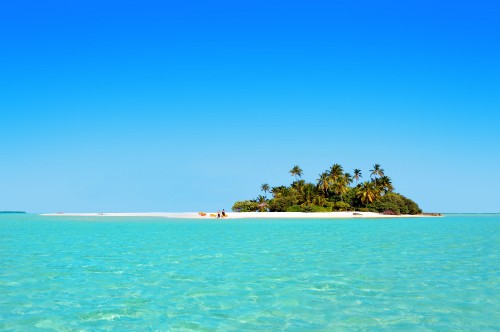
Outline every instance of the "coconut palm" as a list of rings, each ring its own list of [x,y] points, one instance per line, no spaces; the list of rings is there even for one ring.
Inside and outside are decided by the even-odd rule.
[[[266,195],[267,194],[265,193],[270,192],[270,186],[266,183],[264,184],[262,184],[261,189],[262,192],[263,190],[265,197]]]
[[[331,186],[335,194],[339,195],[343,191],[342,186],[343,188],[343,182],[341,178],[342,178],[343,174],[343,169],[341,165],[339,164],[333,164],[330,169],[329,174],[331,181]]]
[[[258,205],[260,213],[261,212],[263,212],[267,210],[268,206],[267,200],[265,196],[259,195],[255,200],[255,202],[259,203]]]
[[[310,204],[314,198],[314,197],[316,193],[316,188],[313,184],[309,183],[308,183],[301,186],[299,191],[302,198],[302,201],[307,204]]]
[[[335,180],[341,176],[342,176],[343,172],[343,170],[342,166],[338,164],[334,164],[330,169],[330,175],[333,180]]]
[[[371,182],[364,182],[357,190],[356,195],[360,200],[362,204],[366,204],[371,203],[377,199],[380,194],[380,192],[375,183]]]
[[[374,176],[375,178],[375,183],[377,180],[377,176],[381,176],[380,177],[384,176],[384,170],[382,169],[380,164],[375,164],[373,167],[373,169],[369,171],[371,172],[370,177]]]
[[[278,197],[285,196],[288,194],[289,188],[285,186],[279,186],[277,187],[273,187],[270,191],[275,198]]]
[[[321,189],[325,196],[326,198],[328,195],[328,191],[331,187],[331,180],[327,170],[319,175],[318,184],[318,188]]]
[[[378,186],[382,192],[386,193],[390,192],[394,190],[391,179],[387,176],[384,175],[379,179],[377,181]]]
[[[340,196],[341,201],[343,201],[343,199],[342,195],[346,194],[347,193],[349,189],[349,185],[352,181],[351,176],[349,173],[344,173],[346,174],[342,174],[333,180],[332,181],[332,187],[335,194]]]
[[[323,197],[318,195],[313,198],[312,204],[316,205],[317,206],[324,206],[328,203],[327,202],[326,198]]]
[[[302,169],[297,165],[296,165],[289,171],[291,175],[295,177],[296,181],[298,176],[300,179],[303,173]]]
[[[355,179],[356,183],[357,186],[359,180],[362,176],[362,173],[360,169],[354,169],[354,174],[353,178]]]
[[[301,188],[305,185],[306,185],[306,184],[305,180],[301,180],[303,179],[296,181],[295,180],[292,184],[292,188],[300,191]]]
[[[344,180],[348,187],[353,181],[353,177],[350,173],[346,172],[345,174],[344,172]]]

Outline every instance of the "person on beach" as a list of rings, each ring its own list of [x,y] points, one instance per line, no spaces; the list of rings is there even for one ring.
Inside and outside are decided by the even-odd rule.
[[[226,214],[224,208],[222,211],[222,217],[226,217]]]
[[[217,218],[219,219],[221,216],[221,214],[219,210],[217,213]]]

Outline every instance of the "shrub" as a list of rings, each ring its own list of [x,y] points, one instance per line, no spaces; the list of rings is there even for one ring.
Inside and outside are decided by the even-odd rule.
[[[324,206],[328,211],[329,212],[334,211],[334,209],[335,203],[333,202],[326,202],[324,205]]]
[[[239,201],[234,204],[232,208],[232,211],[237,212],[254,212],[258,210],[259,208],[259,203],[247,200],[248,201]]]
[[[334,204],[334,210],[337,211],[347,211],[351,210],[351,208],[350,204],[345,202],[339,201]]]
[[[408,209],[408,214],[414,215],[415,214],[421,214],[422,212],[422,211],[416,202],[402,195],[400,195],[404,201],[406,206]]]
[[[381,213],[387,210],[393,211],[394,213],[398,215],[402,213],[400,208],[402,204],[394,202],[389,202],[380,200],[372,203],[368,204],[366,208],[370,211],[372,212],[376,212]]]
[[[331,212],[331,208],[327,207],[319,206],[311,204],[304,204],[300,205],[294,205],[289,207],[286,211],[287,212]]]
[[[301,206],[299,205],[294,205],[287,208],[286,212],[303,212],[303,210]]]
[[[416,203],[400,194],[396,193],[389,193],[379,198],[377,201],[376,201],[365,206],[369,209],[369,211],[382,213],[387,210],[391,210],[396,214],[418,214],[422,212]]]
[[[331,207],[315,206],[313,208],[314,211],[312,212],[332,212],[332,208]]]
[[[282,197],[277,197],[272,199],[268,202],[269,206],[269,211],[274,212],[284,212],[288,210],[291,206],[296,205],[297,205],[298,201],[296,197],[294,196],[280,196]]]
[[[331,209],[327,207],[325,207],[309,204],[304,204],[302,205],[301,205],[303,213],[304,212],[331,212]]]
[[[356,187],[352,187],[354,188],[349,188],[349,190],[343,196],[343,202],[348,203],[351,207],[355,205],[355,204],[359,202],[359,200],[356,195],[357,191]]]

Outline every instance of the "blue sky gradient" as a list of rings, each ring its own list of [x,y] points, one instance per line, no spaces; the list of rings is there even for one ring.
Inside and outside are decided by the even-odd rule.
[[[229,209],[234,201],[258,196],[261,183],[280,185],[292,182],[288,172],[295,163],[303,167],[305,180],[315,181],[319,173],[338,162],[348,170],[362,168],[366,178],[372,165],[380,162],[399,192],[416,200],[425,211],[454,212],[500,212],[499,186],[500,154],[500,35],[500,3],[493,1],[314,1],[105,1],[19,1],[8,1],[0,4],[0,146],[3,157],[0,163],[0,210],[25,210],[35,212],[74,211],[191,211]]]

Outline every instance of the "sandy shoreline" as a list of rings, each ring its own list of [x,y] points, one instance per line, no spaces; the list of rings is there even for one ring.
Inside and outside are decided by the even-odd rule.
[[[323,212],[317,213],[289,212],[228,212],[227,219],[337,219],[360,218],[402,218],[431,217],[428,215],[387,215],[371,212]],[[44,216],[68,216],[91,217],[155,217],[181,219],[216,219],[216,212],[206,212],[205,217],[196,212],[169,213],[165,212],[143,212],[141,213],[52,213],[40,214]]]

